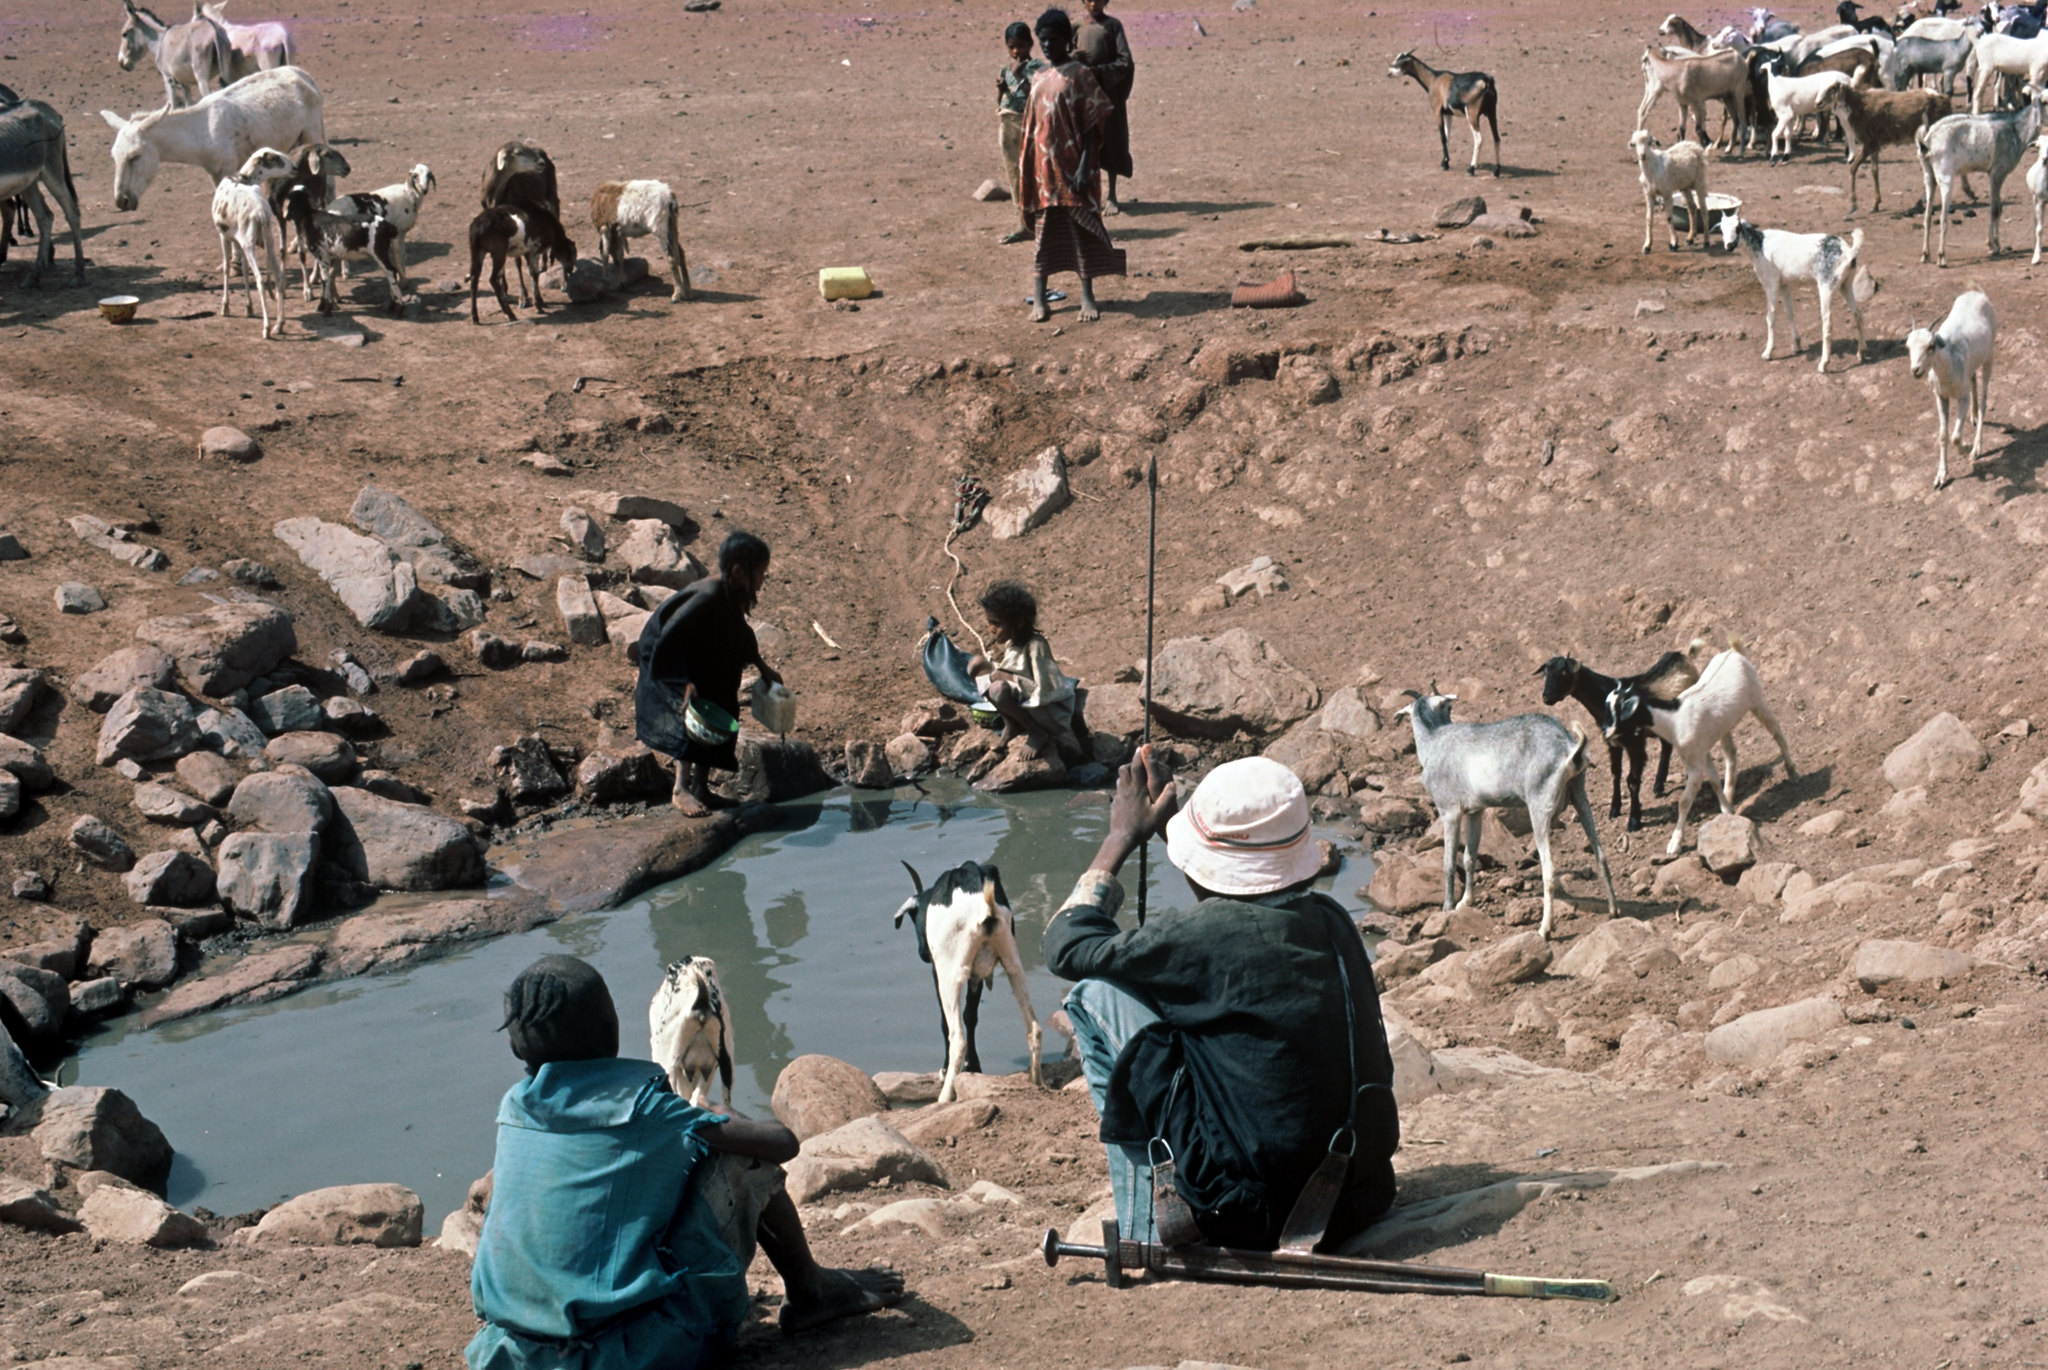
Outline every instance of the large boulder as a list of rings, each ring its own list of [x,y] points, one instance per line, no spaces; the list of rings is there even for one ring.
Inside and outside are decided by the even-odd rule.
[[[823,766],[810,744],[794,737],[781,737],[743,727],[736,749],[739,768],[733,778],[717,787],[718,794],[738,802],[782,802],[834,787],[835,781]]]
[[[1092,733],[1108,735],[1126,739],[1138,737],[1143,731],[1145,710],[1143,686],[1139,684],[1113,682],[1088,686],[1084,711],[1085,721]]]
[[[125,693],[111,706],[100,728],[95,758],[98,765],[107,766],[124,757],[138,762],[171,761],[200,746],[203,738],[198,726],[200,708],[185,696],[152,688],[136,688]]]
[[[11,1024],[18,1024],[31,1043],[51,1043],[61,1035],[70,1006],[68,986],[64,978],[53,971],[9,961],[0,961],[0,1033],[6,1032]]]
[[[1960,779],[1983,769],[1988,763],[1988,754],[1968,728],[1951,713],[1941,712],[1928,721],[1919,731],[1891,751],[1883,763],[1884,780],[1896,791],[1930,783]]]
[[[318,730],[326,720],[318,697],[304,685],[292,685],[271,692],[251,701],[249,715],[264,733],[274,735],[290,732]]]
[[[1866,992],[1876,993],[1890,986],[1954,983],[1969,974],[1976,963],[1975,957],[1962,951],[1909,941],[1872,939],[1861,943],[1854,954],[1850,969],[1851,975]]]
[[[672,777],[662,758],[642,744],[634,743],[594,750],[579,762],[575,774],[575,792],[577,797],[596,804],[607,804],[635,798],[653,798],[668,794],[672,787]]]
[[[328,836],[330,858],[354,879],[385,890],[434,890],[482,885],[485,873],[483,845],[462,822],[421,806],[399,803],[351,786],[332,790],[339,812]]]
[[[142,858],[122,879],[131,898],[139,904],[191,909],[210,902],[215,898],[215,873],[203,860],[185,851],[167,850],[152,853]]]
[[[173,827],[199,828],[219,816],[213,807],[168,786],[153,782],[144,782],[136,786],[133,801],[136,811],[152,822]]]
[[[270,672],[298,649],[292,619],[287,612],[273,604],[236,602],[211,606],[203,611],[147,620],[136,629],[136,638],[163,651],[175,660],[180,676],[195,692],[212,697],[225,695]]]
[[[357,762],[353,746],[345,739],[325,731],[299,731],[280,734],[265,745],[264,755],[273,765],[302,767],[324,782],[332,784],[346,780],[354,774]]]
[[[89,862],[102,869],[120,873],[132,868],[137,860],[134,851],[116,830],[95,815],[80,815],[71,826],[67,839],[69,845]]]
[[[166,689],[175,682],[177,667],[171,657],[158,648],[145,645],[120,649],[100,661],[91,669],[72,678],[68,690],[76,702],[95,712],[104,713],[124,694],[136,688]]]
[[[892,1184],[923,1183],[950,1189],[950,1179],[931,1157],[908,1141],[879,1118],[870,1115],[802,1142],[799,1156],[786,1167],[786,1188],[792,1199],[799,1204],[811,1203],[827,1193],[865,1189],[885,1179]]]
[[[410,626],[418,610],[418,578],[413,566],[380,540],[358,534],[345,527],[308,516],[285,520],[275,525],[274,534],[299,555],[301,562],[320,575],[362,625],[378,631],[399,632]]]
[[[1587,979],[1599,976],[1611,965],[1626,965],[1632,958],[1662,941],[1651,924],[1633,918],[1618,918],[1600,924],[1578,937],[1567,951],[1551,966],[1551,972],[1557,976]]]
[[[1538,978],[1551,963],[1552,951],[1549,942],[1534,930],[1514,934],[1472,952],[1465,963],[1465,978],[1473,986],[1499,988]]]
[[[558,580],[556,590],[556,605],[566,633],[571,643],[579,645],[603,645],[606,640],[605,620],[600,613],[586,577],[581,573],[564,575]]]
[[[1755,864],[1759,856],[1757,825],[1741,814],[1721,813],[1708,818],[1698,826],[1697,853],[1707,868],[1725,879],[1735,877]]]
[[[310,913],[312,874],[321,850],[320,837],[311,830],[295,832],[237,832],[227,837],[216,852],[218,894],[224,906],[234,915],[268,929],[285,930]]]
[[[0,1174],[0,1223],[57,1234],[77,1232],[82,1226],[62,1209],[52,1196],[29,1182],[10,1175]]]
[[[202,711],[196,722],[205,745],[225,757],[252,761],[265,755],[267,744],[262,732],[248,716],[236,708],[215,708]]]
[[[76,1086],[52,1090],[40,1100],[6,1119],[8,1133],[28,1132],[43,1157],[78,1169],[106,1171],[160,1193],[171,1163],[172,1149],[161,1130],[141,1114],[130,1098],[117,1089]]]
[[[419,582],[452,586],[474,591],[487,587],[488,574],[472,557],[449,543],[444,533],[406,500],[392,492],[373,485],[361,489],[350,511],[350,522],[382,541],[413,566]]]
[[[143,921],[97,932],[93,938],[87,969],[91,976],[112,976],[127,987],[148,989],[166,986],[177,977],[179,954],[177,933],[169,923],[161,919],[149,919]]]
[[[25,741],[0,733],[0,768],[15,776],[25,792],[32,793],[47,789],[54,783],[54,771],[38,748]]]
[[[994,502],[987,510],[985,518],[994,537],[998,539],[1014,539],[1041,525],[1072,502],[1064,455],[1060,447],[1050,447],[1041,451],[1022,469],[1006,477]]]
[[[890,1104],[868,1074],[842,1060],[825,1055],[811,1054],[793,1059],[777,1078],[770,1104],[776,1116],[801,1141],[834,1130],[854,1120],[887,1112]]]
[[[92,1238],[127,1245],[142,1245],[170,1249],[207,1245],[209,1238],[205,1227],[198,1219],[174,1209],[155,1195],[123,1183],[106,1182],[93,1189],[79,1210],[79,1218]]]
[[[327,786],[313,776],[292,771],[274,771],[249,774],[236,784],[225,814],[236,828],[278,834],[323,832],[335,813],[333,797]]]
[[[670,524],[658,519],[635,519],[627,522],[627,535],[613,550],[627,566],[632,580],[638,583],[681,589],[705,577],[705,569],[686,551]]]
[[[494,748],[490,755],[491,765],[503,791],[516,803],[543,803],[564,793],[569,789],[569,783],[558,768],[543,739],[538,734],[531,734],[508,745]]]
[[[334,1186],[300,1195],[270,1210],[255,1227],[237,1230],[236,1239],[253,1244],[345,1246],[362,1245],[384,1248],[419,1246],[425,1217],[422,1201],[413,1190],[390,1182]]]
[[[1704,1042],[1708,1060],[1721,1064],[1757,1067],[1769,1065],[1789,1044],[1814,1038],[1845,1022],[1840,1005],[1834,999],[1815,997],[1778,1007],[1745,1014],[1711,1031]]]
[[[0,667],[0,733],[12,733],[36,706],[47,686],[43,670],[30,668]]]
[[[1321,696],[1312,679],[1290,665],[1260,637],[1240,627],[1213,638],[1188,638],[1169,641],[1156,657],[1153,678],[1153,707],[1156,718],[1170,730],[1192,737],[1225,739],[1241,731],[1260,736],[1278,732],[1315,710]]]

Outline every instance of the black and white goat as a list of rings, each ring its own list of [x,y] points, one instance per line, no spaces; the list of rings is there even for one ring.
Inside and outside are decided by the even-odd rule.
[[[380,215],[390,224],[395,233],[393,253],[401,286],[405,283],[403,247],[405,237],[417,221],[422,202],[436,186],[434,175],[428,166],[423,163],[414,166],[404,182],[385,186],[371,192],[359,192],[339,197],[335,203],[337,212],[366,220]]]
[[[473,323],[481,324],[477,306],[477,290],[483,258],[487,255],[493,260],[490,279],[498,304],[508,319],[518,319],[508,296],[504,267],[508,255],[514,257],[532,277],[532,303],[537,312],[546,312],[540,286],[541,260],[551,258],[567,273],[575,264],[576,248],[555,216],[540,207],[529,205],[514,209],[498,207],[481,211],[470,224],[469,235],[471,262],[469,277]]]
[[[326,210],[333,198],[335,180],[351,175],[351,165],[339,150],[324,142],[300,145],[291,156],[293,170],[289,177],[273,181],[268,188],[268,201],[272,211],[288,229],[291,225],[286,212],[286,198],[294,188],[303,189],[315,210]],[[310,299],[312,277],[309,264],[309,250],[302,238],[296,245],[296,254],[302,273],[306,298]]]
[[[1482,818],[1484,809],[1514,804],[1527,809],[1540,863],[1543,888],[1542,936],[1547,939],[1552,925],[1555,875],[1550,843],[1552,827],[1567,800],[1576,813],[1605,883],[1610,918],[1617,914],[1617,902],[1608,862],[1600,843],[1585,784],[1586,737],[1546,714],[1526,714],[1493,723],[1453,723],[1449,713],[1456,696],[1439,694],[1408,691],[1414,702],[1398,712],[1410,714],[1424,785],[1440,815],[1444,837],[1445,909],[1452,909],[1457,853],[1462,843],[1465,856],[1465,891],[1455,907],[1467,907],[1473,898]]]
[[[1733,732],[1742,719],[1753,712],[1776,740],[1789,779],[1797,776],[1782,729],[1764,699],[1757,670],[1735,643],[1712,659],[1698,681],[1680,693],[1675,705],[1664,705],[1628,683],[1618,683],[1607,699],[1611,719],[1606,732],[1611,741],[1640,717],[1646,714],[1655,733],[1672,744],[1687,768],[1674,830],[1666,851],[1674,855],[1682,850],[1686,818],[1699,785],[1713,774],[1712,753],[1718,745],[1723,755],[1723,774],[1715,792],[1722,812],[1732,812],[1737,761]]]
[[[725,1107],[731,1108],[733,1071],[731,1020],[713,959],[706,957],[687,956],[667,967],[664,980],[650,1003],[649,1024],[652,1059],[666,1070],[672,1091],[699,1108],[708,1106],[708,1089],[714,1071],[721,1080]]]
[[[906,862],[915,890],[893,914],[895,927],[910,916],[917,934],[919,958],[932,965],[940,1006],[947,1061],[938,1103],[949,1103],[956,1098],[958,1077],[962,1071],[981,1073],[975,1041],[979,1000],[999,964],[1008,979],[1026,1026],[1032,1084],[1042,1084],[1041,1049],[1042,1031],[1031,1003],[1014,934],[1014,920],[995,867],[969,861],[943,874],[927,889],[917,871]]]
[[[1627,777],[1630,800],[1627,831],[1639,831],[1642,826],[1640,794],[1650,728],[1647,717],[1636,721],[1627,729],[1610,733],[1612,718],[1606,702],[1610,693],[1625,680],[1648,698],[1671,703],[1679,692],[1697,680],[1699,675],[1682,652],[1666,652],[1646,672],[1618,679],[1593,670],[1569,656],[1554,656],[1536,669],[1545,679],[1541,698],[1546,706],[1555,706],[1569,695],[1582,705],[1605,737],[1612,780],[1610,819],[1620,815],[1623,774],[1622,759],[1625,753],[1629,764]],[[1653,783],[1653,796],[1660,797],[1665,793],[1672,744],[1660,740],[1660,756]]]
[[[1766,300],[1766,339],[1761,356],[1769,361],[1775,349],[1775,320],[1782,300],[1796,355],[1801,349],[1796,320],[1785,281],[1807,279],[1814,282],[1818,293],[1821,322],[1820,372],[1826,374],[1831,349],[1833,300],[1838,291],[1848,303],[1857,331],[1857,361],[1863,360],[1866,339],[1861,304],[1877,294],[1878,282],[1858,259],[1864,236],[1862,228],[1854,229],[1848,239],[1829,234],[1804,234],[1761,228],[1733,214],[1723,216],[1720,224],[1725,249],[1732,250],[1739,242],[1747,252]]]
[[[286,217],[314,258],[314,271],[322,286],[318,308],[322,314],[332,314],[337,306],[337,285],[343,264],[355,260],[371,260],[383,271],[390,291],[389,310],[393,315],[402,314],[406,300],[399,282],[393,253],[396,231],[381,216],[367,221],[314,208],[305,184],[295,184],[286,195]]]

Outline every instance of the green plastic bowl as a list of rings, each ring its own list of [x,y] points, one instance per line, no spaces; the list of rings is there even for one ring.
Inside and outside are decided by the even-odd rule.
[[[995,727],[999,725],[1001,715],[994,707],[983,704],[971,705],[969,709],[970,716],[974,723],[984,727]]]
[[[693,697],[684,713],[684,724],[687,734],[693,739],[708,746],[721,746],[733,740],[739,732],[739,722],[719,706],[700,697]]]

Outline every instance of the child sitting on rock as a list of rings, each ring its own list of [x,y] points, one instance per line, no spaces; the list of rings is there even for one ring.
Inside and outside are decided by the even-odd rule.
[[[990,655],[976,654],[969,662],[985,698],[1002,716],[1004,742],[1023,735],[1034,754],[1042,757],[1054,747],[1069,767],[1091,759],[1076,709],[1076,682],[1060,671],[1047,640],[1037,627],[1038,606],[1032,593],[1018,581],[1001,581],[989,587],[979,600],[991,631]]]

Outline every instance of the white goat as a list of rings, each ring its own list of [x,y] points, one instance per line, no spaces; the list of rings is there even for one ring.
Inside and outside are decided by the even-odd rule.
[[[684,252],[679,238],[677,201],[668,185],[656,179],[601,183],[592,194],[590,217],[598,235],[599,256],[613,280],[623,270],[626,239],[651,235],[666,256],[674,285],[671,302],[687,302],[692,296]]]
[[[405,282],[403,247],[405,237],[417,221],[422,202],[436,186],[434,175],[425,163],[414,165],[405,182],[385,186],[370,192],[359,192],[339,197],[333,204],[334,211],[353,217],[367,219],[381,216],[394,231],[392,250],[401,288]]]
[[[245,317],[255,315],[248,297],[252,289],[262,308],[262,338],[274,337],[262,267],[268,265],[278,301],[278,330],[284,321],[284,287],[279,248],[282,230],[269,202],[265,182],[294,175],[294,164],[284,153],[265,147],[252,154],[235,175],[218,182],[210,210],[221,244],[223,289],[220,312],[224,317],[230,313],[230,290],[234,253],[238,247],[245,264]]]
[[[726,1110],[731,1108],[733,1067],[731,1020],[712,958],[688,956],[668,966],[665,977],[650,1003],[649,1022],[652,1059],[666,1070],[672,1091],[699,1108],[708,1106],[708,1088],[714,1070],[721,1079]]]
[[[2002,33],[1986,33],[1976,38],[1966,70],[1974,83],[1971,87],[1971,114],[1983,112],[1987,105],[1994,108],[2000,93],[2001,78],[2010,78],[2016,82],[2036,80],[2035,69],[2048,55],[2048,34],[2025,39]]]
[[[1788,779],[1798,777],[1782,729],[1764,699],[1760,679],[1754,665],[1741,653],[1739,641],[1714,657],[1696,683],[1680,693],[1675,708],[1664,708],[1627,682],[1618,683],[1608,697],[1610,738],[1646,709],[1656,735],[1670,742],[1687,768],[1678,806],[1676,826],[1666,852],[1674,855],[1682,850],[1686,818],[1699,785],[1714,775],[1712,752],[1718,744],[1724,756],[1721,780],[1715,791],[1722,812],[1732,812],[1737,761],[1733,732],[1746,715],[1754,713],[1777,741]]]
[[[1823,142],[1826,132],[1824,108],[1839,88],[1850,84],[1850,77],[1838,71],[1825,71],[1813,75],[1792,77],[1780,75],[1777,61],[1764,64],[1769,100],[1776,122],[1771,136],[1769,162],[1774,165],[1783,157],[1791,156],[1795,132],[1801,120],[1810,115],[1820,116]]]
[[[1439,694],[1406,691],[1415,701],[1400,711],[1410,715],[1424,784],[1442,822],[1445,856],[1445,909],[1451,909],[1457,851],[1462,844],[1465,857],[1465,891],[1457,907],[1469,906],[1474,893],[1476,860],[1484,809],[1514,804],[1527,810],[1539,859],[1543,885],[1543,911],[1539,931],[1546,940],[1551,930],[1555,877],[1550,843],[1552,827],[1568,801],[1575,812],[1604,879],[1610,918],[1616,916],[1617,903],[1609,866],[1598,838],[1585,781],[1587,762],[1584,736],[1547,714],[1530,713],[1491,723],[1452,723],[1449,709],[1457,696]]]
[[[1042,1085],[1042,1032],[1030,1000],[1014,932],[1013,918],[995,868],[970,861],[942,874],[928,890],[915,869],[904,863],[914,882],[914,893],[893,914],[896,927],[909,915],[917,932],[920,958],[932,965],[941,1008],[947,1062],[938,1103],[954,1101],[960,1072],[980,1073],[981,1066],[974,1041],[981,990],[991,984],[998,963],[1009,981],[1026,1026],[1032,1084]]]
[[[1934,332],[1914,326],[1905,339],[1913,376],[1928,379],[1937,407],[1938,467],[1934,485],[1937,490],[1946,484],[1949,446],[1958,440],[1966,416],[1975,419],[1970,458],[1972,465],[1981,452],[1982,433],[1995,354],[1996,316],[1985,293],[1971,288],[1957,298],[1949,313]],[[1955,411],[1951,428],[1950,404],[1960,400],[1963,406]]]
[[[2042,237],[2044,205],[2048,205],[2048,137],[2037,135],[2035,146],[2037,161],[2025,174],[2025,181],[2033,201],[2035,231],[2032,264],[2039,265],[2042,259]]]
[[[1660,153],[1652,145],[1657,141],[1647,130],[1639,129],[1629,138],[1629,145],[1637,160],[1645,204],[1645,229],[1644,254],[1652,250],[1655,204],[1660,194],[1674,210],[1682,197],[1690,216],[1688,243],[1705,240],[1706,157],[1702,146],[1687,139]],[[1677,250],[1676,235],[1666,216],[1670,250]]]
[[[1822,332],[1819,371],[1826,373],[1831,347],[1832,298],[1839,291],[1849,305],[1858,335],[1857,360],[1863,360],[1866,333],[1859,305],[1878,293],[1876,278],[1857,260],[1863,241],[1863,229],[1855,229],[1847,240],[1828,234],[1802,234],[1760,228],[1733,214],[1720,220],[1725,249],[1732,250],[1738,241],[1746,248],[1766,298],[1766,338],[1762,355],[1768,361],[1774,350],[1774,323],[1782,297],[1796,355],[1802,348],[1789,294],[1784,291],[1785,280],[1811,279],[1818,290]]]
[[[1928,262],[1935,197],[1939,191],[1941,220],[1939,264],[1946,267],[1945,243],[1951,197],[1970,172],[1982,171],[1989,177],[1988,252],[1994,257],[2000,254],[1999,226],[2003,182],[2042,132],[2041,88],[2030,85],[2026,89],[2027,103],[2017,110],[1996,113],[1947,115],[1916,134],[1915,145],[1923,179],[1923,243],[1920,262]]]

